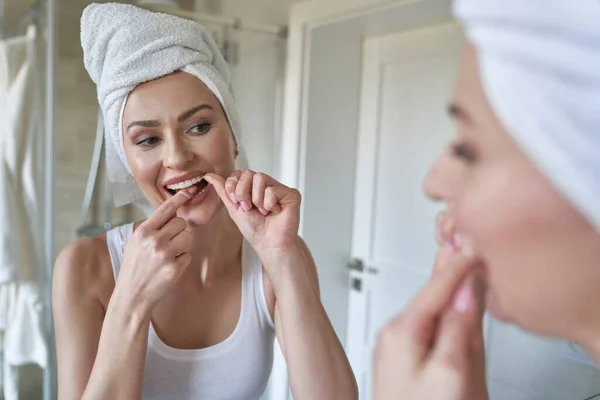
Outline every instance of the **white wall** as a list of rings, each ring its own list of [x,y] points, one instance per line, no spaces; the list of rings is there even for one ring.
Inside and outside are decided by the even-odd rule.
[[[245,20],[270,24],[287,24],[289,13],[289,9],[292,4],[298,2],[298,0],[196,0],[196,11],[241,18]]]

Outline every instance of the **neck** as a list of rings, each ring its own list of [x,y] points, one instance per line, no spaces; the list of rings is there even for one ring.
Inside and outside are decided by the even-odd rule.
[[[185,283],[206,285],[230,272],[233,267],[238,266],[241,255],[243,237],[237,227],[223,207],[211,221],[201,226],[189,227],[188,230],[193,238],[192,250],[191,255],[193,259],[181,278],[180,282]]]
[[[581,346],[586,352],[588,356],[592,358],[597,366],[600,366],[600,336],[599,338],[597,334],[595,338],[596,339],[595,341],[585,342],[587,343],[582,343]]]

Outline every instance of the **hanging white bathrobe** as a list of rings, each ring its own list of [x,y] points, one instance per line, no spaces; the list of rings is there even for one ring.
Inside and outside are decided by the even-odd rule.
[[[43,145],[44,138],[41,75],[36,65],[37,51],[36,27],[30,27],[25,37],[0,41],[0,222],[0,312],[1,347],[3,352],[4,399],[9,400],[18,399],[19,377],[19,366],[34,363],[45,369],[47,362],[47,345],[44,334],[43,274],[43,203],[44,177],[43,164],[44,160]]]

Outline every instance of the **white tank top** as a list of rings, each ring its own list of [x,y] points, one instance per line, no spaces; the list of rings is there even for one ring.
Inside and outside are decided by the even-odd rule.
[[[262,280],[262,266],[252,247],[244,241],[242,253],[242,292],[241,310],[238,322],[232,334],[222,342],[206,348],[190,350],[178,349],[167,346],[157,335],[151,324],[149,329],[148,346],[143,383],[143,400],[188,400],[196,399],[219,400],[251,400],[258,399],[264,391],[272,368],[274,337],[274,324],[267,307]],[[133,224],[127,224],[107,232],[107,243],[116,280],[119,271],[125,246],[133,233]]]

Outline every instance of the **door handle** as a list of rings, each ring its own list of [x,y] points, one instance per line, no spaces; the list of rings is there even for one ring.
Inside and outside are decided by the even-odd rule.
[[[359,272],[363,272],[365,268],[364,269],[364,264],[362,260],[357,258],[352,260],[351,260],[349,264],[348,263],[348,268],[351,270]]]
[[[374,275],[378,273],[379,271],[377,268],[373,267],[365,267],[364,263],[361,259],[355,258],[356,259],[352,259],[348,265],[348,268],[353,271],[362,272],[367,272]]]

